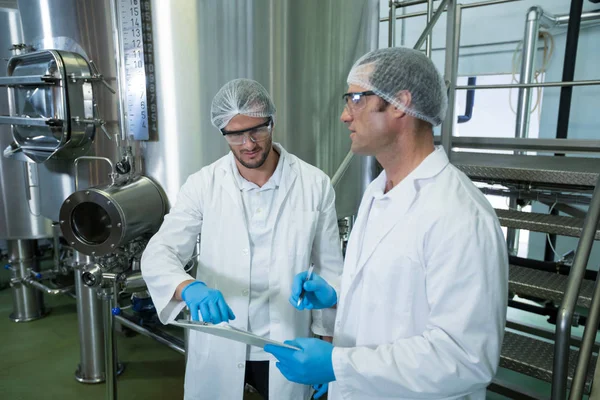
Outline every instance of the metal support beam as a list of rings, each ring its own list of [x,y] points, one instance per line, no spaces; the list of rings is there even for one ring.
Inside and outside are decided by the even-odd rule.
[[[114,288],[105,288],[102,294],[102,312],[104,324],[105,367],[106,369],[106,400],[117,400],[117,366],[116,345],[114,339],[114,318],[112,312],[117,292]]]
[[[428,0],[427,3],[427,22],[428,26],[431,23],[433,15],[433,0]],[[427,57],[431,58],[432,46],[433,46],[432,39],[432,34],[431,32],[427,35],[426,44],[426,53]]]
[[[388,21],[391,21],[389,22],[388,33],[388,47],[395,47],[395,28],[396,4],[394,0],[390,1],[389,10],[389,17]]]
[[[441,142],[449,158],[451,156],[452,140],[454,126],[455,122],[454,111],[455,110],[456,86],[458,68],[459,48],[460,38],[461,16],[462,10],[460,5],[458,5],[456,0],[448,0],[447,7],[446,40],[445,79],[448,86],[448,107],[445,120],[442,126]]]
[[[531,7],[528,12],[526,18],[522,54],[522,60],[520,76],[520,84],[526,84],[532,83],[534,78],[536,50],[540,24],[540,20],[543,13],[541,7]],[[532,88],[519,88],[516,122],[515,138],[528,138],[532,92]]]
[[[449,0],[443,0],[440,4],[435,13],[420,36],[413,48],[416,50],[420,50],[423,44],[431,33],[435,25],[449,2]]]

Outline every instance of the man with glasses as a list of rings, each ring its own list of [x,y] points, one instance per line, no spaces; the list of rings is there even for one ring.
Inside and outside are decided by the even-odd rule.
[[[299,339],[287,343],[302,349],[298,351],[269,345],[264,349],[278,357],[281,373],[292,381],[307,384],[320,384],[331,382],[328,399],[485,399],[487,386],[497,371],[506,316],[508,285],[508,261],[504,237],[493,208],[467,177],[450,163],[443,148],[434,146],[433,128],[444,120],[447,102],[445,85],[433,63],[421,52],[404,48],[388,48],[368,53],[355,63],[348,77],[349,91],[344,96],[345,108],[340,118],[349,128],[353,153],[375,156],[384,170],[365,191],[347,248],[340,291],[315,274],[308,283],[304,272],[294,279],[291,302],[297,299],[302,287],[307,293],[298,309],[337,307],[333,344],[317,339]]]
[[[230,146],[229,154],[189,177],[159,231],[150,241],[142,259],[142,272],[162,323],[171,322],[187,304],[193,319],[217,324],[224,322],[257,335],[279,341],[299,336],[332,336],[334,314],[317,310],[309,314],[292,309],[288,302],[294,276],[314,265],[314,269],[333,286],[341,274],[342,262],[333,188],[326,174],[289,153],[272,139],[275,126],[275,108],[267,90],[257,82],[246,79],[236,79],[223,86],[213,100],[211,110],[212,122]],[[274,366],[271,356],[259,348],[190,330],[185,383],[185,399],[242,399],[245,383],[251,385],[266,399],[307,399],[311,387],[288,382]],[[183,267],[192,255],[197,234],[201,234],[198,272],[195,277],[188,275]],[[332,317],[328,324],[326,313]]]

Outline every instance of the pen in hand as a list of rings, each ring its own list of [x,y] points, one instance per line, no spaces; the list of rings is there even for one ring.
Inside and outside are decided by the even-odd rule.
[[[308,271],[305,282],[309,281],[312,277],[313,272],[314,268],[314,264],[311,264]],[[302,289],[298,299],[297,306],[298,308],[300,305],[304,297],[305,293],[304,287],[302,285]]]

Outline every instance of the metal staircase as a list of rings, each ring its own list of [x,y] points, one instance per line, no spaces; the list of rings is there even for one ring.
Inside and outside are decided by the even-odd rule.
[[[456,153],[454,164],[476,182],[498,185],[508,188],[506,192],[522,197],[526,191],[535,198],[537,192],[551,194],[556,198],[555,202],[568,202],[575,197],[579,203],[588,203],[589,210],[585,218],[501,209],[496,210],[501,225],[505,227],[580,238],[573,265],[560,272],[550,268],[557,263],[545,262],[546,268],[538,267],[534,261],[520,262],[513,256],[509,268],[509,290],[520,297],[560,307],[554,312],[557,329],[553,340],[521,332],[518,327],[506,331],[499,366],[554,384],[558,377],[563,378],[566,392],[576,381],[578,394],[571,390],[571,398],[581,398],[582,394],[590,395],[598,357],[597,349],[580,354],[583,342],[571,343],[571,323],[581,315],[575,313],[575,307],[587,308],[586,332],[598,330],[592,318],[600,312],[600,305],[593,280],[584,278],[590,250],[593,240],[600,240],[600,232],[598,225],[600,213],[600,159],[589,159],[565,157],[522,156],[488,154]],[[515,391],[497,387],[498,391],[518,398],[531,397]],[[594,346],[594,336],[589,335],[588,346]],[[485,160],[487,165],[477,164],[474,160],[481,162]],[[536,307],[523,308],[530,311]],[[519,303],[513,302],[512,307]]]
[[[573,76],[580,22],[600,18],[600,12],[582,13],[582,0],[572,0],[569,16],[551,16],[538,7],[532,7],[527,14],[520,83],[507,85],[457,86],[457,75],[462,11],[466,9],[515,2],[520,0],[488,0],[461,5],[455,0],[391,0],[389,17],[380,20],[389,22],[389,45],[394,46],[396,20],[419,16],[427,16],[427,26],[414,47],[419,50],[426,44],[425,53],[431,57],[431,31],[445,10],[447,23],[446,36],[445,77],[449,92],[449,107],[440,137],[436,137],[436,142],[443,145],[452,163],[476,183],[487,194],[503,195],[510,199],[511,207],[507,210],[496,210],[501,225],[508,228],[508,248],[512,249],[516,230],[527,230],[552,235],[580,238],[572,263],[530,260],[511,256],[509,270],[509,292],[519,297],[511,299],[509,306],[532,312],[544,312],[555,325],[555,330],[508,321],[499,366],[552,384],[552,399],[580,399],[584,394],[596,399],[592,378],[597,368],[599,347],[595,340],[600,318],[600,287],[595,281],[597,274],[587,270],[591,246],[595,240],[600,240],[600,158],[586,157],[600,155],[600,140],[577,140],[567,139],[572,86],[599,85],[600,80],[575,82]],[[456,90],[480,89],[519,88],[519,101],[517,109],[517,124],[514,138],[453,137],[455,98]],[[568,26],[564,71],[562,82],[533,83],[535,52],[539,27],[555,27],[561,24]],[[556,139],[528,139],[527,134],[532,90],[538,86],[562,87]],[[505,381],[495,380],[488,389],[513,398],[540,398],[529,390]],[[551,206],[552,213],[523,212],[518,205],[536,201]],[[427,3],[426,11],[397,15],[397,9]],[[513,154],[458,152],[457,148],[512,151]],[[579,323],[585,324],[583,338],[572,337],[571,327]],[[550,155],[524,155],[527,150]],[[536,307],[519,299],[533,300]]]

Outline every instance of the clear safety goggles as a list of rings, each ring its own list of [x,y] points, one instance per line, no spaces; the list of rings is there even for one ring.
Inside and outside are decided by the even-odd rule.
[[[377,95],[372,91],[366,91],[362,92],[349,92],[342,95],[343,101],[344,99],[345,110],[351,114],[356,111],[362,109],[366,106],[366,97],[368,96]]]
[[[247,140],[250,140],[254,143],[262,142],[269,138],[272,132],[272,118],[269,118],[266,122],[251,128],[246,129],[237,131],[225,131],[224,129],[220,130],[227,141],[230,145],[241,145],[245,144]]]

